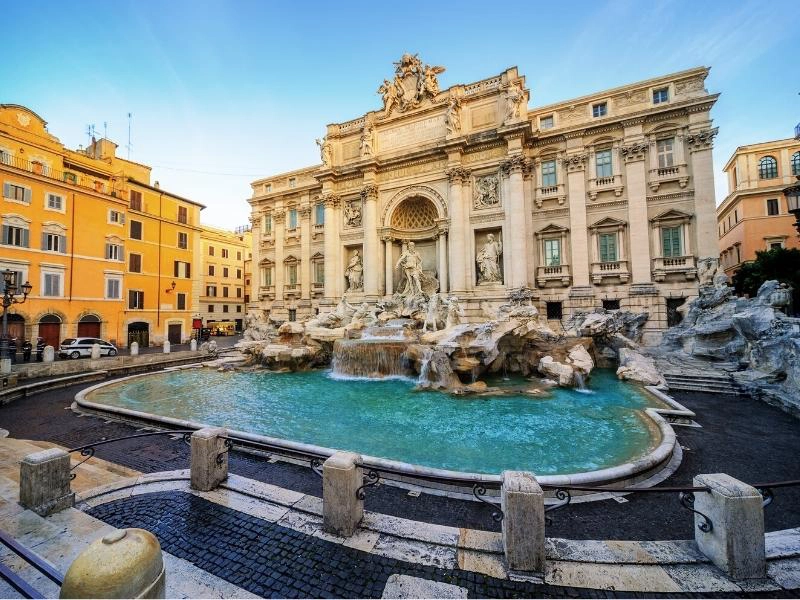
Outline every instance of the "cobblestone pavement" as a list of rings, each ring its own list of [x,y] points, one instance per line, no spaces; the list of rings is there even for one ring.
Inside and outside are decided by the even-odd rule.
[[[745,397],[699,394],[679,394],[677,399],[696,412],[701,428],[675,427],[679,442],[684,447],[682,464],[666,485],[690,484],[694,474],[724,472],[748,482],[765,482],[800,478],[800,421],[762,402]],[[613,539],[630,540],[689,539],[693,537],[691,516],[679,504],[675,494],[642,494],[626,496],[627,502],[619,503],[613,500],[576,504],[553,513],[553,525],[548,527],[548,536],[575,539]],[[78,386],[16,401],[0,408],[0,428],[8,429],[12,437],[47,441],[74,447],[102,439],[133,434],[137,428],[95,417],[79,417],[68,410]],[[366,505],[368,510],[431,523],[497,531],[498,527],[490,518],[491,509],[479,503],[424,494],[417,498],[408,496],[406,490],[383,485],[369,490]],[[147,473],[189,467],[189,446],[164,436],[141,439],[98,447],[97,456]],[[230,469],[233,473],[308,494],[321,496],[321,482],[307,467],[278,462],[274,463],[234,451],[231,456]],[[775,501],[765,511],[765,523],[768,532],[800,525],[800,488],[777,489]]]
[[[390,574],[401,574],[456,585],[467,589],[471,598],[516,598],[527,597],[550,598],[585,597],[595,598],[668,597],[731,597],[731,593],[691,594],[663,594],[629,593],[556,586],[498,579],[467,571],[443,569],[415,564],[364,552],[320,539],[225,507],[188,493],[175,491],[138,495],[100,505],[86,512],[118,528],[139,527],[151,531],[158,537],[164,550],[252,593],[271,598],[380,598]],[[775,597],[777,593],[754,593],[736,597]],[[799,593],[782,591],[780,596],[799,597]]]

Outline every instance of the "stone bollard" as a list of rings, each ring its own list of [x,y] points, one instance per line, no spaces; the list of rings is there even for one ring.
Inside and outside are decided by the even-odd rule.
[[[42,516],[46,516],[73,506],[75,494],[70,490],[70,457],[66,451],[56,448],[52,448],[25,456],[20,463],[20,505]]]
[[[55,358],[55,351],[52,345],[46,345],[43,351],[43,362],[50,363],[54,362]]]
[[[223,428],[208,427],[194,432],[191,437],[191,463],[190,467],[191,479],[191,488],[202,491],[209,491],[214,489],[223,481],[227,479],[228,473],[228,452],[223,437],[227,436],[227,430]]]
[[[166,339],[163,343],[163,353],[166,354],[170,353],[171,349],[171,343],[167,340]]]
[[[166,597],[165,574],[165,566],[159,541],[151,532],[141,529],[124,529],[113,531],[102,538],[94,541],[73,561],[64,577],[64,581],[60,593],[60,598],[145,598],[162,599]]]
[[[7,375],[11,373],[12,369],[12,363],[10,358],[0,358],[0,375]]]
[[[533,473],[517,471],[504,471],[501,492],[501,507],[503,512],[502,535],[504,551],[510,569],[516,571],[530,571],[540,573],[544,572],[545,564],[545,531],[544,494]]]
[[[138,342],[135,341],[130,344],[129,351],[131,356],[137,356],[139,353],[139,346]]]
[[[96,343],[92,345],[90,358],[93,360],[98,360],[101,356],[101,349],[99,344]]]
[[[190,351],[193,351],[191,352],[197,351],[197,341],[196,339],[192,339],[190,342]]]
[[[340,536],[349,537],[356,531],[363,516],[363,510],[364,500],[357,498],[356,493],[363,481],[360,455],[352,452],[336,452],[323,463],[323,523],[325,531]]]
[[[754,488],[726,474],[698,474],[693,481],[695,487],[708,486],[712,492],[695,492],[694,509],[708,517],[712,524],[711,532],[703,532],[697,526],[705,521],[699,515],[695,515],[695,538],[700,551],[733,579],[764,578],[766,570],[763,504],[762,495]]]

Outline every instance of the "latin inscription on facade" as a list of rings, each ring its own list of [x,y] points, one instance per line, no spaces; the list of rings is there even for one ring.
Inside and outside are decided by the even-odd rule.
[[[423,142],[445,137],[446,133],[445,120],[443,115],[440,115],[415,122],[385,129],[378,132],[378,144],[381,151],[417,144]]]

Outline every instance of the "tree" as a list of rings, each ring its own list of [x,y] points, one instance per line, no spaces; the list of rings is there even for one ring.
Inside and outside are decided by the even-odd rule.
[[[795,314],[800,308],[800,250],[796,249],[775,248],[770,250],[756,252],[756,260],[743,264],[733,277],[733,284],[736,290],[737,294],[755,297],[759,288],[767,280],[777,280],[786,284],[793,288],[793,305]]]

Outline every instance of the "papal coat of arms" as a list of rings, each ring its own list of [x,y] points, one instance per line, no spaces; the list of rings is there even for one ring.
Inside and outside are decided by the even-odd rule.
[[[445,71],[445,67],[437,66],[423,65],[418,56],[405,53],[399,61],[394,63],[395,67],[395,76],[392,82],[386,79],[376,92],[382,95],[384,106],[384,116],[388,116],[395,108],[401,112],[417,107],[424,99],[433,98],[439,93],[439,87],[437,75]]]

